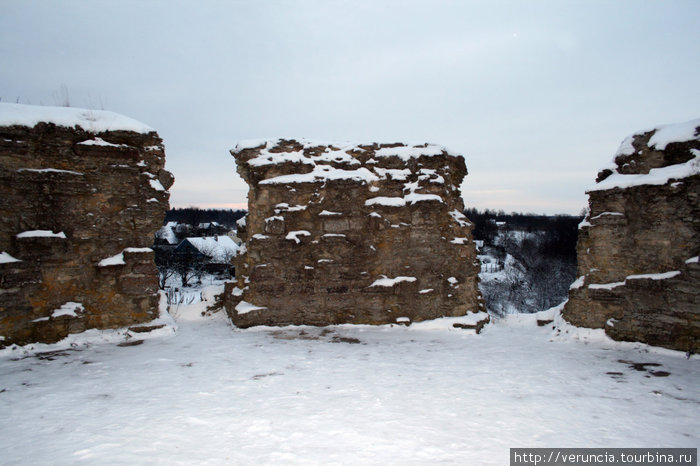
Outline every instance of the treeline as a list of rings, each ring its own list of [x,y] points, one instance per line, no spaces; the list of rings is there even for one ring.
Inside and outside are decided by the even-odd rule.
[[[210,223],[215,222],[230,228],[235,228],[237,221],[246,215],[247,211],[240,209],[205,209],[194,207],[189,207],[185,208],[175,208],[168,211],[165,217],[164,224],[174,221],[183,224],[188,224],[194,226],[204,223]]]
[[[582,220],[582,216],[562,215],[549,216],[545,215],[513,213],[508,214],[502,211],[485,210],[481,211],[474,208],[465,209],[465,214],[474,225],[473,236],[479,240],[483,240],[486,245],[495,245],[495,241],[500,232],[518,231],[530,233],[539,232],[544,234],[538,246],[539,253],[547,256],[564,258],[568,260],[575,260],[576,254],[576,245],[578,237],[578,225]]]

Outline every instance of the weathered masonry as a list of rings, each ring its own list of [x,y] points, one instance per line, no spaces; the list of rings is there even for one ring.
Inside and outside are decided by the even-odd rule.
[[[169,188],[173,182],[172,174],[164,170],[165,156],[162,141],[155,131],[138,122],[111,112],[5,104],[0,104],[0,290],[0,346],[33,342],[52,342],[90,328],[113,328],[146,322],[158,316],[159,299],[157,274],[150,246],[168,208]]]
[[[238,230],[246,245],[237,258],[235,283],[228,284],[225,294],[226,311],[237,326],[302,324],[319,325],[346,323],[378,324],[417,321],[484,311],[477,285],[479,269],[471,233],[472,226],[464,215],[459,186],[467,173],[464,158],[436,145],[371,144],[363,145],[317,143],[303,140],[243,141],[232,151],[240,174],[249,185],[249,214]]]
[[[614,159],[614,164],[598,173],[597,184],[588,192],[590,211],[580,227],[577,249],[578,263],[578,278],[571,288],[562,316],[575,325],[604,329],[613,339],[638,341],[679,350],[697,352],[700,348],[700,212],[700,119],[681,124],[665,126],[637,133],[624,140]]]

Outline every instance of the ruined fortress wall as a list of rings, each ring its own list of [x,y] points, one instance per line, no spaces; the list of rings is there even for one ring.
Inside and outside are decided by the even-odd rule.
[[[596,185],[588,191],[590,211],[580,226],[577,249],[578,263],[578,278],[571,288],[562,316],[575,325],[604,329],[613,339],[638,341],[680,350],[697,352],[700,348],[700,220],[700,119],[683,124],[670,125],[636,133],[625,140],[616,154],[613,165],[599,173]]]
[[[135,121],[113,113],[69,108],[52,108],[0,104],[0,292],[0,345],[56,341],[70,334],[93,328],[114,328],[148,321],[158,316],[158,280],[153,251],[149,248],[168,208],[169,188],[173,181],[172,175],[164,170],[165,156],[162,141],[155,131]]]
[[[377,324],[423,320],[482,311],[483,307],[477,285],[479,268],[471,233],[472,226],[464,215],[459,187],[467,172],[463,158],[434,145],[412,147],[401,144],[337,145],[291,140],[241,142],[232,152],[237,161],[238,171],[249,184],[249,213],[238,232],[246,244],[236,262],[236,282],[228,285],[225,294],[226,311],[237,326],[298,324],[321,325],[345,323]]]

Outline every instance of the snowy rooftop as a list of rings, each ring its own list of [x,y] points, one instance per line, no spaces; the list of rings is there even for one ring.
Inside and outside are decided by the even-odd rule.
[[[70,128],[78,126],[91,133],[120,130],[141,133],[155,132],[154,129],[136,120],[110,111],[85,109],[68,107],[55,107],[5,103],[0,103],[0,126],[7,126],[18,125],[32,127],[41,122],[52,123],[56,125]]]
[[[175,222],[169,222],[168,224],[161,227],[155,234],[156,238],[166,241],[168,244],[172,245],[177,244],[177,237],[173,229]]]
[[[237,254],[239,247],[230,237],[223,235],[225,236],[205,237],[191,237],[187,239],[194,247],[202,253],[211,257],[214,262],[219,263],[224,263]]]

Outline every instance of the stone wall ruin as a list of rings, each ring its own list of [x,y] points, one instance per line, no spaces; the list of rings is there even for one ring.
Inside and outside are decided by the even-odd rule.
[[[159,316],[158,277],[150,246],[168,208],[169,188],[173,182],[172,174],[164,170],[165,155],[162,141],[156,132],[142,124],[111,112],[0,104],[0,294],[0,347],[12,344],[58,341],[68,335],[92,328],[114,328],[146,322]]]
[[[681,124],[665,126],[636,133],[624,140],[614,159],[614,165],[599,172],[595,187],[589,190],[589,212],[580,226],[577,250],[579,277],[572,286],[563,313],[565,319],[578,326],[601,328],[614,339],[638,341],[683,351],[699,352],[700,346],[700,216],[700,119]]]
[[[249,213],[238,232],[245,245],[236,261],[236,282],[228,284],[224,296],[226,309],[233,323],[240,327],[259,325],[323,325],[347,323],[368,324],[405,323],[447,316],[459,316],[484,310],[477,284],[479,268],[471,233],[472,226],[462,212],[464,208],[459,187],[467,172],[463,158],[435,145],[411,146],[400,144],[328,144],[299,140],[244,141],[231,151],[236,160],[239,174],[249,185]]]

